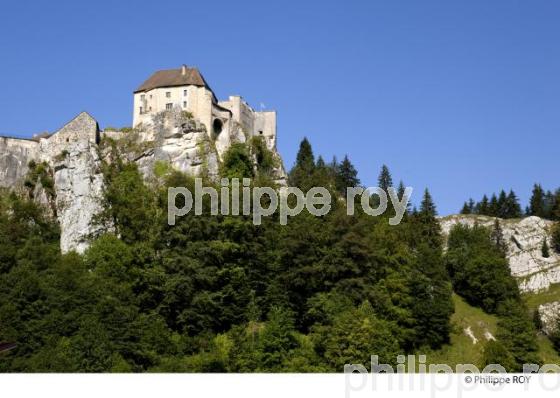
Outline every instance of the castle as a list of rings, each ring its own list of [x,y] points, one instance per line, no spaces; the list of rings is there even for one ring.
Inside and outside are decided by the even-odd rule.
[[[241,129],[247,137],[258,136],[263,136],[269,149],[274,150],[276,143],[276,111],[256,111],[252,108],[239,96],[230,96],[228,100],[218,101],[214,93],[198,69],[182,65],[179,69],[161,70],[156,72],[134,91],[133,128],[151,121],[153,116],[163,111],[170,111],[176,109],[187,112],[206,126],[207,133],[222,146],[229,146],[229,137],[235,134],[235,129]]]
[[[61,251],[66,252],[73,250],[83,252],[88,246],[91,237],[100,231],[100,227],[93,225],[92,221],[102,208],[104,182],[100,165],[106,154],[99,144],[106,137],[114,140],[135,141],[141,153],[130,153],[129,160],[136,162],[140,170],[146,178],[150,178],[157,162],[165,161],[174,168],[195,176],[206,170],[209,176],[217,176],[220,160],[233,142],[246,142],[256,136],[263,137],[267,146],[278,160],[278,166],[273,172],[276,180],[281,183],[285,180],[286,174],[280,157],[276,150],[276,113],[272,111],[256,112],[240,96],[232,96],[226,101],[218,102],[215,95],[198,70],[184,66],[178,69],[164,70],[156,72],[134,91],[133,132],[101,130],[96,120],[86,112],[81,113],[53,134],[43,134],[29,139],[0,136],[0,187],[21,189],[25,184],[33,189],[32,193],[35,200],[51,208],[61,227]],[[41,163],[53,186],[45,189],[40,181],[28,181],[30,168]]]

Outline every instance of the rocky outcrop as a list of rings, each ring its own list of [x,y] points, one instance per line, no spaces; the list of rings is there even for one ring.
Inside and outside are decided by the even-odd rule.
[[[36,175],[27,184],[32,191],[32,197],[39,203],[43,204],[58,221],[61,229],[61,252],[75,251],[82,252],[86,249],[91,238],[112,226],[96,224],[95,218],[102,210],[104,183],[101,171],[103,161],[111,162],[112,150],[118,147],[121,155],[131,162],[136,162],[147,180],[152,180],[158,162],[194,176],[204,175],[215,179],[219,173],[219,163],[224,152],[233,142],[246,142],[247,138],[240,128],[230,129],[228,136],[211,137],[202,123],[184,112],[176,109],[155,115],[151,122],[127,132],[110,131],[100,132],[97,122],[84,111],[54,134],[31,140],[0,137],[0,187],[14,188],[23,186],[30,173],[30,165],[41,164],[41,170],[48,169],[49,179],[48,193]],[[274,148],[273,153],[280,166],[274,170],[274,177],[279,184],[285,183],[286,175],[279,155]]]
[[[546,334],[550,334],[556,331],[558,327],[558,323],[560,315],[560,302],[557,301],[543,304],[538,307],[538,311],[541,321],[542,325],[542,329]]]
[[[105,131],[102,135],[117,142],[124,151],[124,155],[130,161],[135,161],[143,174],[148,180],[152,177],[157,162],[165,162],[175,169],[194,176],[206,175],[211,178],[216,178],[219,173],[219,164],[225,152],[231,144],[247,142],[247,138],[239,126],[230,130],[227,137],[222,135],[213,138],[209,135],[205,126],[198,121],[179,109],[175,108],[173,110],[159,113],[153,116],[151,122],[140,125],[130,132]],[[271,152],[278,161],[278,167],[273,170],[273,176],[278,184],[284,185],[287,177],[284,169],[282,160],[274,147]]]
[[[16,186],[24,180],[29,170],[28,163],[32,160],[38,159],[39,155],[39,142],[34,140],[30,140],[6,137],[0,137],[0,187],[12,188]]]
[[[512,275],[518,280],[520,291],[525,292],[535,292],[547,290],[551,284],[560,283],[560,256],[552,251],[549,258],[543,258],[541,251],[542,244],[545,238],[550,244],[550,229],[553,223],[538,217],[529,217],[522,219],[513,219],[499,220],[507,247],[507,253]],[[496,219],[492,217],[473,215],[452,215],[440,219],[442,230],[446,237],[452,227],[458,223],[471,226],[476,224],[492,228]]]
[[[190,118],[185,112],[175,111],[163,112],[154,116],[151,123],[140,125],[132,131],[126,133],[110,131],[104,132],[104,136],[116,142],[122,154],[129,161],[133,161],[137,163],[142,174],[148,179],[153,176],[155,166],[157,162],[165,162],[175,169],[196,176],[204,173],[212,177],[218,176],[218,152],[208,136],[205,126],[195,119]],[[104,150],[103,156],[109,155]]]
[[[61,249],[63,253],[73,250],[81,253],[88,247],[88,243],[92,236],[100,232],[101,227],[94,222],[95,216],[101,212],[104,182],[100,169],[100,160],[97,149],[97,143],[99,139],[99,133],[97,122],[86,113],[82,113],[60,130],[50,139],[41,141],[41,153],[43,160],[49,162],[54,167],[54,182],[57,216],[61,229]]]
[[[73,250],[83,252],[87,246],[89,239],[98,229],[92,221],[101,210],[103,180],[100,171],[100,161],[96,151],[99,140],[99,130],[97,122],[87,112],[83,112],[55,133],[32,140],[0,137],[0,186],[18,189],[25,184],[31,191],[31,196],[46,208],[49,214],[56,217],[60,225],[61,233],[61,251],[66,252]]]

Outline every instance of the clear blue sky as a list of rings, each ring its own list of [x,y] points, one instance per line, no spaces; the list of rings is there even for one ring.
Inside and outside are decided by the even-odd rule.
[[[401,178],[416,189],[412,199],[417,202],[421,190],[428,185],[442,214],[457,212],[465,199],[504,188],[513,188],[525,204],[535,180],[552,189],[560,185],[560,2],[544,0],[336,1],[298,2],[280,1],[184,1],[93,1],[3,1],[0,19],[0,134],[23,136],[46,130],[53,132],[83,109],[91,113],[103,127],[131,125],[132,91],[155,70],[178,67],[181,63],[198,66],[220,99],[239,93],[258,109],[260,102],[278,111],[278,146],[288,168],[292,166],[301,137],[308,136],[316,153],[325,157],[350,155],[364,184],[375,185],[381,163],[388,164],[396,180]]]

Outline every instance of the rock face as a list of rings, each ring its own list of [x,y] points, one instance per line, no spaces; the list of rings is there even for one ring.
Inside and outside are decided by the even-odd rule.
[[[39,154],[39,141],[27,140],[5,137],[0,137],[0,187],[10,188],[15,186],[22,181],[23,181],[29,170],[28,165],[32,159],[37,159]]]
[[[219,165],[226,150],[234,143],[247,143],[247,138],[240,128],[234,128],[230,130],[227,137],[222,134],[215,137],[209,136],[206,127],[196,119],[188,116],[179,109],[173,107],[173,110],[159,113],[153,116],[151,122],[140,125],[131,132],[125,133],[113,131],[105,131],[104,135],[118,142],[120,147],[129,149],[125,155],[130,161],[135,161],[145,177],[149,179],[152,175],[157,162],[166,162],[175,169],[194,176],[206,175],[211,178],[216,178],[219,173]],[[278,166],[273,172],[273,177],[278,184],[284,185],[287,177],[282,160],[274,146],[271,153],[277,160]]]
[[[218,153],[208,136],[205,126],[195,119],[186,117],[181,111],[164,112],[154,116],[151,123],[143,124],[132,131],[126,133],[111,131],[104,132],[104,136],[118,143],[119,148],[124,151],[123,155],[130,161],[136,162],[143,175],[148,179],[152,176],[157,162],[164,162],[176,169],[192,175],[200,175],[205,172],[211,177],[218,176]]]
[[[97,122],[84,111],[54,134],[34,140],[0,137],[0,187],[13,188],[22,187],[30,172],[29,163],[40,163],[43,171],[48,172],[53,181],[49,195],[40,182],[32,181],[34,198],[56,216],[61,228],[61,252],[75,251],[83,253],[92,237],[111,226],[101,226],[94,222],[96,216],[101,212],[104,188],[103,176],[101,172],[102,160],[111,161],[111,141],[118,144],[124,156],[131,162],[136,162],[146,179],[150,181],[159,162],[194,176],[204,174],[211,178],[217,178],[219,171],[219,165],[224,152],[233,143],[247,140],[241,129],[232,129],[227,137],[211,137],[204,125],[178,109],[154,115],[152,121],[130,132],[100,131]],[[279,166],[272,173],[278,184],[285,184],[286,176],[281,159],[274,146],[273,155],[277,158]]]
[[[97,123],[91,116],[83,112],[48,139],[41,140],[41,160],[51,164],[54,169],[54,185],[56,197],[56,211],[61,230],[61,252],[67,252],[73,250],[81,253],[86,249],[90,238],[100,230],[100,226],[96,226],[92,221],[95,216],[102,210],[103,186],[103,177],[100,171],[100,161],[97,150],[97,145],[100,138]]]
[[[507,245],[507,254],[512,274],[518,281],[520,290],[524,292],[536,292],[547,290],[551,284],[560,283],[560,256],[551,250],[550,257],[544,259],[540,249],[545,238],[550,244],[550,229],[553,223],[535,216],[522,219],[515,219],[499,220],[503,231],[503,235]],[[477,224],[488,227],[492,227],[496,219],[492,217],[473,215],[452,215],[440,219],[442,230],[446,237],[452,227],[458,223],[471,226]]]
[[[556,301],[540,305],[538,308],[539,315],[542,323],[542,329],[547,335],[557,330],[558,326],[558,322],[560,314],[560,302]]]

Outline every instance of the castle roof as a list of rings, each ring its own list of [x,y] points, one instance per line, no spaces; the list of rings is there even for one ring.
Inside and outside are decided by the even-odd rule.
[[[184,65],[177,69],[161,70],[154,73],[141,85],[133,93],[148,91],[157,88],[182,86],[191,85],[202,87],[205,87],[213,93],[211,89],[197,68],[191,68]]]

